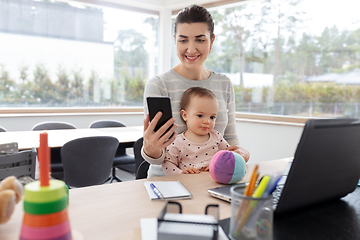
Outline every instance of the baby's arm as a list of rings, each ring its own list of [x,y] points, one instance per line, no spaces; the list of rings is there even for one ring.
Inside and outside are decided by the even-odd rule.
[[[228,143],[221,134],[217,134],[216,136],[218,137],[219,147],[218,145],[218,150],[226,150],[230,145]]]
[[[172,144],[166,148],[165,151],[165,156],[164,160],[162,164],[162,168],[165,175],[171,175],[180,174],[183,172],[182,171],[179,167],[180,157],[179,150],[176,146],[176,145]]]
[[[176,165],[171,161],[167,160],[164,160],[163,165],[162,163],[162,168],[165,175],[170,175],[181,174],[182,172],[182,170]]]

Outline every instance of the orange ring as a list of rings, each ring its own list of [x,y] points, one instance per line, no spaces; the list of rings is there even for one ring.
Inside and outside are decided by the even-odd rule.
[[[60,224],[64,222],[69,219],[68,218],[67,209],[65,208],[64,210],[54,213],[41,215],[37,215],[26,213],[24,214],[23,223],[25,225],[31,227],[47,227],[56,225]]]

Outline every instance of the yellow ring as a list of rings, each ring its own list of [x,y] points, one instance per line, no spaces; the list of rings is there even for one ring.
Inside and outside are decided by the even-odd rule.
[[[56,201],[63,198],[67,195],[67,188],[64,182],[59,180],[50,180],[49,185],[50,186],[42,187],[40,185],[40,181],[36,181],[25,185],[24,200],[24,201],[36,203],[43,203]]]

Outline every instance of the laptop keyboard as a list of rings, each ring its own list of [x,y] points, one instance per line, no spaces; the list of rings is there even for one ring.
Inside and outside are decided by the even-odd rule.
[[[282,184],[279,185],[278,184],[273,193],[273,208],[276,209],[277,205],[281,195],[284,185]]]

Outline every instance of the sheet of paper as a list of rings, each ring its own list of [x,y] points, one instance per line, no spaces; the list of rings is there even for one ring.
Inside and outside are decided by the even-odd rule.
[[[142,218],[141,220],[140,218],[141,230],[141,239],[144,240],[157,240],[157,231],[158,225],[157,218]]]
[[[144,240],[157,240],[157,226],[158,228],[157,222],[157,218],[143,218],[140,220],[141,228],[141,239]],[[227,240],[229,239],[226,235],[221,226],[219,226],[219,233],[218,240]]]

